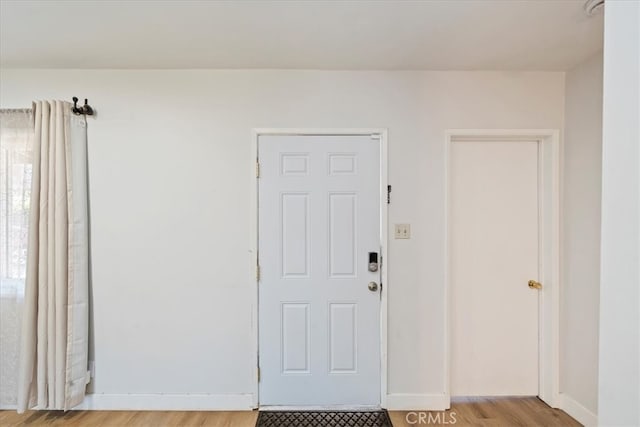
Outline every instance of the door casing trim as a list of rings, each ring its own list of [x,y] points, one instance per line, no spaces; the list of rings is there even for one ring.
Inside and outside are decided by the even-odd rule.
[[[445,262],[445,367],[444,374],[445,393],[450,402],[450,365],[451,353],[450,334],[451,312],[450,287],[450,255],[449,251],[450,231],[449,209],[450,197],[449,175],[450,171],[450,150],[452,142],[461,141],[538,141],[538,189],[539,211],[539,281],[545,285],[539,296],[539,360],[538,397],[552,407],[557,408],[560,403],[559,394],[559,315],[561,245],[560,234],[561,206],[561,149],[560,132],[556,129],[450,129],[445,131],[445,189],[444,217],[445,221],[445,242],[444,246]]]
[[[381,283],[380,326],[380,404],[382,408],[386,408],[388,366],[387,359],[387,294],[389,285],[387,272],[388,222],[387,188],[388,182],[388,148],[387,144],[388,132],[386,128],[254,128],[252,131],[250,173],[250,210],[251,214],[249,230],[250,266],[254,270],[258,263],[258,224],[259,220],[258,203],[258,179],[256,175],[256,164],[259,160],[258,145],[259,136],[269,135],[342,136],[356,136],[379,135],[380,151],[380,195],[381,253],[382,261],[380,271]],[[258,314],[259,304],[258,296],[259,292],[258,281],[256,277],[251,307],[252,319],[251,323],[253,348],[252,350],[254,370],[251,375],[251,381],[253,392],[253,407],[258,409],[259,405],[258,359],[259,355],[259,318]]]

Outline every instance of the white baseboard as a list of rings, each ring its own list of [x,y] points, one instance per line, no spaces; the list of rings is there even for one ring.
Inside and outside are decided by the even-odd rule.
[[[76,406],[72,410],[189,410],[250,410],[255,408],[253,394],[88,394],[80,405]]]
[[[425,410],[442,411],[450,408],[450,396],[443,394],[413,394],[395,393],[386,395],[386,404],[385,408],[391,410]]]
[[[565,393],[560,393],[558,400],[560,409],[561,409],[586,427],[594,427],[598,425],[597,415],[586,408]]]

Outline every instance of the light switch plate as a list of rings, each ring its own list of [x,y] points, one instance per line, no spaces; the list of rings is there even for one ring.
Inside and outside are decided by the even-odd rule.
[[[410,225],[411,224],[395,224],[395,239],[410,239],[411,234]]]

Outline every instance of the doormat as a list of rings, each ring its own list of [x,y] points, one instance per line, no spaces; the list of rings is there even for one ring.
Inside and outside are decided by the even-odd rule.
[[[255,427],[393,427],[386,410],[380,410],[378,411],[364,411],[360,412],[340,411],[260,411]]]

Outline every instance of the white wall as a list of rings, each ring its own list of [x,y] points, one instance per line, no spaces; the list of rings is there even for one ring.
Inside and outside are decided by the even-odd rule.
[[[560,316],[560,389],[567,404],[564,409],[584,424],[593,424],[597,413],[598,344],[600,275],[600,234],[602,139],[602,53],[600,53],[566,73],[563,190],[563,258]]]
[[[255,288],[249,246],[251,163],[251,129],[255,127],[383,127],[389,129],[389,178],[393,188],[389,223],[412,223],[412,239],[389,242],[389,391],[397,401],[427,408],[444,393],[444,130],[448,128],[561,128],[563,123],[564,73],[531,72],[403,72],[227,71],[3,70],[0,75],[0,107],[28,107],[33,99],[87,97],[99,113],[89,124],[96,374],[94,391],[113,395],[169,393],[250,394],[255,384],[251,303]]]
[[[606,3],[605,16],[604,55],[602,205],[600,323],[599,384],[599,423],[604,426],[619,425],[640,426],[640,198],[640,2],[613,1]]]

